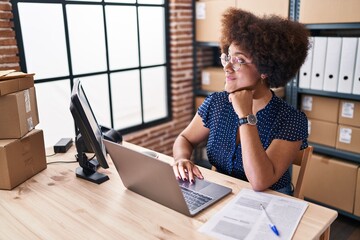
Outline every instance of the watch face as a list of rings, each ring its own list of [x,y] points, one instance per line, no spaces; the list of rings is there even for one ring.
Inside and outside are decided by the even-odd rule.
[[[255,115],[251,114],[250,114],[247,116],[248,124],[255,125],[257,123],[257,119]]]

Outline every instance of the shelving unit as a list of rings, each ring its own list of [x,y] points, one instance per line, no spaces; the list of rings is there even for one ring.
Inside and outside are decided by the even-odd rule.
[[[200,88],[201,80],[201,73],[200,75],[201,68],[205,67],[214,66],[220,67],[221,66],[219,60],[220,54],[219,43],[211,42],[196,42],[196,40],[194,40],[195,44],[194,45],[194,93],[195,96],[202,96],[206,97],[213,92],[205,91]],[[202,48],[203,50],[204,48],[208,52],[212,51],[212,61],[203,63],[203,65],[199,67],[198,64],[198,57],[197,50]]]
[[[220,54],[219,43],[211,41],[207,42],[202,41],[198,42],[196,39],[196,13],[194,12],[193,47],[194,65],[194,96],[205,97],[211,93],[200,88],[201,78],[201,68],[209,66],[222,66],[218,60]],[[299,76],[296,76],[293,80],[288,83],[285,88],[285,100],[296,108],[300,109],[300,99],[303,94],[317,96],[327,97],[353,101],[360,101],[360,95],[351,94],[299,88],[298,84]],[[359,22],[339,23],[306,24],[306,27],[310,30],[311,36],[344,37],[360,37],[360,20]],[[341,150],[310,142],[310,143],[314,148],[315,153],[321,154],[349,163],[360,165],[360,154],[347,151]],[[305,0],[289,0],[289,19],[299,21],[300,15],[300,3],[314,4]],[[203,143],[194,153],[194,158],[197,164],[210,168],[211,166],[206,159],[205,146]],[[359,221],[360,217],[337,208],[329,206],[324,203],[323,205],[337,210],[342,214],[355,219]],[[203,50],[208,57],[211,56],[213,57],[204,61]],[[193,9],[196,9],[196,1],[193,1]],[[333,3],[337,0],[332,0],[328,1]],[[323,204],[314,200],[317,204]],[[331,17],[334,15],[327,15]],[[194,107],[194,113],[196,110]]]
[[[333,157],[338,158],[354,163],[360,164],[360,155],[358,154],[347,151],[340,150],[324,146],[319,144],[313,143],[310,144],[315,148],[317,153],[328,155]]]
[[[332,23],[310,24],[306,24],[306,27],[310,30],[311,36],[334,37],[360,37],[360,22],[351,22],[347,23]],[[294,106],[300,109],[300,100],[302,95],[308,95],[332,98],[353,101],[360,101],[360,95],[326,91],[300,88],[298,87],[299,77],[296,77],[287,87],[287,91],[290,96],[286,99]],[[314,152],[320,154],[328,156],[337,160],[357,165],[360,165],[360,154],[352,152],[337,149],[332,147],[328,147],[323,145],[310,142],[310,143],[314,148]],[[311,199],[306,199],[314,202],[337,210],[341,214],[354,219],[360,220],[359,216],[337,208]],[[295,20],[299,21],[300,12],[299,12],[301,1],[297,0],[296,5],[297,12]],[[355,212],[356,200],[355,198],[354,210]]]
[[[360,37],[360,23],[325,23],[321,24],[306,24],[306,27],[310,30],[311,36],[341,37]],[[298,88],[298,76],[292,82],[288,84],[287,89],[287,93],[289,93],[289,96],[287,96],[287,101],[297,108],[300,108],[299,100],[302,94],[305,94],[318,96],[334,98],[348,100],[360,101],[360,95],[335,92],[331,92],[319,90]],[[319,144],[311,143],[314,147],[314,152],[317,153],[324,154],[351,162],[356,163],[360,163],[360,154],[344,151],[324,146]],[[299,12],[301,1],[299,0],[296,3],[297,14],[294,20],[299,21]]]

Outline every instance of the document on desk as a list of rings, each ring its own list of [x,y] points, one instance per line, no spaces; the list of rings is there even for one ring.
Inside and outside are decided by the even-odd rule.
[[[226,205],[203,225],[199,229],[199,231],[219,239],[231,240],[236,239],[244,239],[248,240],[257,239],[291,239],[304,213],[308,206],[307,202],[291,198],[283,197],[261,192],[256,192],[250,189],[242,189],[233,200]],[[278,237],[269,226],[269,218],[276,227],[279,233]],[[267,218],[265,213],[260,206],[262,203],[269,217]]]

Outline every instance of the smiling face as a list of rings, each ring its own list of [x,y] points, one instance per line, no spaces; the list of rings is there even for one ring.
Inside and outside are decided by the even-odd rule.
[[[227,63],[224,67],[225,75],[226,79],[225,90],[230,93],[240,90],[246,89],[255,90],[259,85],[261,81],[260,78],[260,74],[257,69],[255,65],[250,62],[252,62],[252,58],[238,46],[231,44],[228,50]]]

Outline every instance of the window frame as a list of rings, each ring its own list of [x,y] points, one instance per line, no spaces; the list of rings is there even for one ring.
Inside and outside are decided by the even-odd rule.
[[[53,82],[71,79],[70,80],[69,92],[72,89],[75,79],[103,74],[107,74],[109,104],[110,112],[111,128],[114,128],[114,123],[113,104],[111,92],[111,74],[126,71],[138,70],[139,72],[141,107],[141,123],[133,126],[122,129],[115,129],[125,134],[130,133],[168,122],[172,120],[171,93],[170,52],[170,28],[169,24],[170,20],[169,11],[169,1],[164,0],[164,4],[151,4],[137,3],[137,0],[133,3],[123,3],[105,2],[102,0],[99,2],[77,1],[55,0],[11,0],[15,33],[18,49],[19,63],[22,72],[27,72],[25,53],[23,41],[18,7],[17,3],[53,3],[62,5],[65,33],[66,45],[69,71],[69,75],[58,77],[38,79],[35,80],[35,88],[37,83]],[[71,4],[82,5],[101,5],[104,18],[104,37],[106,53],[106,71],[102,71],[80,74],[73,74],[73,70],[71,60],[71,55],[69,35],[69,30],[67,25],[66,6]],[[106,26],[106,11],[104,7],[108,5],[119,6],[136,6],[136,13],[138,44],[138,51],[139,65],[138,67],[110,70],[109,57],[109,50]],[[145,66],[141,66],[141,56],[139,18],[139,7],[160,7],[164,8],[164,16],[165,56],[165,63],[161,64]],[[141,72],[142,69],[161,67],[165,67],[166,75],[166,79],[167,101],[166,106],[167,114],[165,117],[154,120],[148,122],[144,122],[144,101],[142,91],[142,84],[143,78]]]

